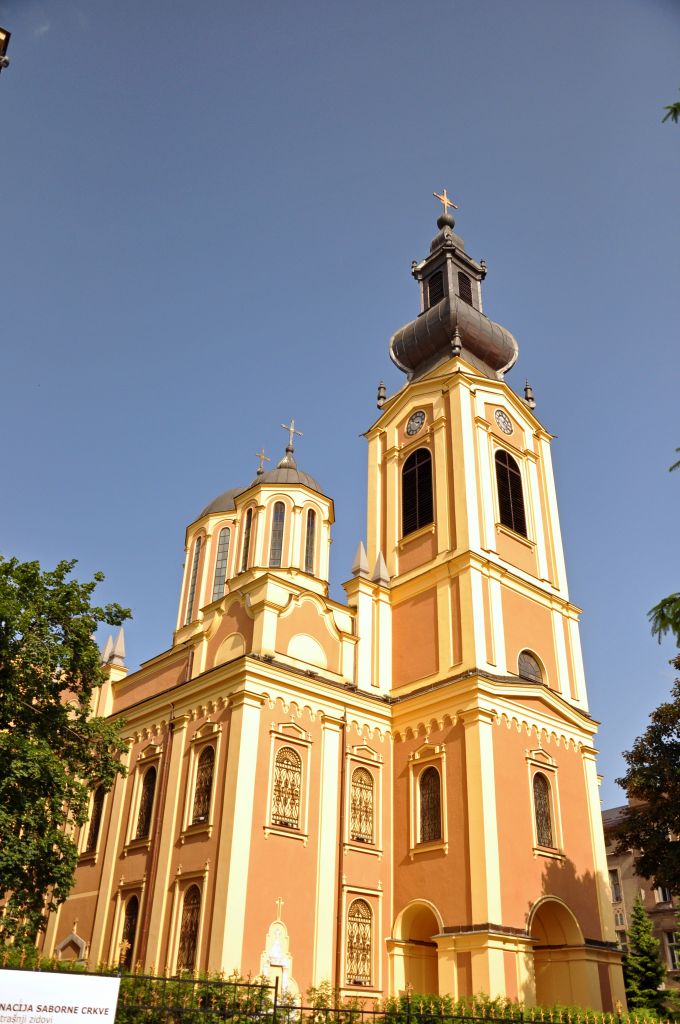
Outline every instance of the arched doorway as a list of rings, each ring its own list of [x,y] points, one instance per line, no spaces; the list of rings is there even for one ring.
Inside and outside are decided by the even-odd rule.
[[[441,921],[435,907],[427,902],[416,901],[410,904],[397,916],[390,945],[392,964],[392,987],[395,992],[407,991],[409,984],[414,992],[425,994],[438,994],[439,990],[437,943],[433,937],[441,933]]]
[[[556,898],[546,897],[536,904],[530,915],[530,935],[535,940],[534,951],[534,966],[536,1001],[538,1005],[564,1004],[569,1005],[588,1005],[588,998],[592,996],[588,982],[588,966],[584,959],[585,951],[583,933],[574,915],[564,903]]]

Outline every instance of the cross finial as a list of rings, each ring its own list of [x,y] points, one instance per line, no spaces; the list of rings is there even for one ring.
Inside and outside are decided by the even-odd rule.
[[[280,921],[282,920],[282,908],[284,904],[284,900],[279,896],[275,901],[277,909],[277,920]]]
[[[439,200],[443,205],[445,215],[449,214],[448,213],[448,206],[458,210],[458,206],[449,199],[446,189],[444,188],[441,195],[433,192],[433,196]]]
[[[281,424],[281,427],[289,433],[289,440],[287,450],[293,451],[294,441],[294,435],[302,437],[303,433],[295,429],[295,421],[291,418],[290,424]]]
[[[257,472],[258,476],[263,474],[264,470],[264,461],[271,461],[271,459],[265,455],[264,448],[259,452],[255,454],[259,461]]]

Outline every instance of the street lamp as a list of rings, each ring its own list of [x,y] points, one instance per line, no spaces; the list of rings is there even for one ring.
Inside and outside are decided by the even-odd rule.
[[[7,50],[11,34],[9,31],[0,27],[0,73],[4,68],[8,67],[10,62],[6,55]]]

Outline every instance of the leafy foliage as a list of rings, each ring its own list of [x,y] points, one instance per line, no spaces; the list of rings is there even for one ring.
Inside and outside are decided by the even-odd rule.
[[[86,584],[70,578],[75,562],[62,560],[53,571],[43,571],[38,563],[0,558],[0,837],[0,895],[6,898],[6,911],[0,920],[0,942],[11,938],[19,947],[29,944],[46,922],[45,913],[65,900],[72,886],[77,855],[72,827],[85,824],[90,792],[98,783],[108,789],[123,770],[119,759],[123,748],[116,725],[90,715],[93,692],[103,681],[99,651],[93,635],[100,623],[121,624],[131,613],[115,603],[102,607],[91,605],[92,592],[103,577],[99,572]]]
[[[646,1008],[661,1011],[664,1003],[665,993],[660,987],[664,982],[666,972],[660,958],[660,944],[653,934],[651,921],[639,897],[634,905],[631,917],[631,925],[628,935],[628,951],[623,961],[627,1000],[631,1009]]]
[[[675,102],[675,103],[665,106],[664,109],[666,113],[662,120],[662,123],[670,119],[676,124],[680,122],[680,102]]]

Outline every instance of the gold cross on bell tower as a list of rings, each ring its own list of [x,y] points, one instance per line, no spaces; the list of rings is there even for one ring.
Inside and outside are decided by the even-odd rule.
[[[259,461],[259,463],[257,471],[257,475],[262,475],[264,471],[264,462],[267,461],[268,462],[272,460],[265,455],[264,448],[259,452],[255,454]]]
[[[281,424],[281,427],[289,433],[289,441],[288,446],[292,451],[294,444],[294,435],[302,437],[303,433],[295,429],[295,422],[292,418],[290,424]]]
[[[448,214],[448,206],[458,210],[458,205],[454,203],[448,197],[446,189],[444,188],[441,195],[433,192],[433,196],[437,199],[443,204],[444,210],[444,215]]]

